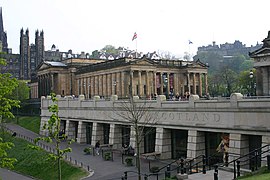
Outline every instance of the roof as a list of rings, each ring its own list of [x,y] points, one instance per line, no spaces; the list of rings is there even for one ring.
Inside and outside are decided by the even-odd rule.
[[[44,63],[50,66],[57,67],[66,67],[67,65],[61,62],[49,61],[44,61]]]

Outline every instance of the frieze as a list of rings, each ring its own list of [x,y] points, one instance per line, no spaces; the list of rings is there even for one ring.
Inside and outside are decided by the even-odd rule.
[[[158,114],[158,119],[161,121],[177,121],[190,122],[213,123],[218,123],[222,120],[221,117],[222,117],[221,114],[217,113],[212,113],[214,112],[209,113],[205,112],[175,112],[177,113],[172,112],[170,113],[166,112],[162,112]]]

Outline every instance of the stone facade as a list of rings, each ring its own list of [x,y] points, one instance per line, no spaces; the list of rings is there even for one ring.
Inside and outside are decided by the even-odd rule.
[[[263,41],[263,46],[255,51],[254,51],[249,54],[251,58],[253,58],[255,62],[254,63],[254,67],[256,70],[256,94],[259,96],[269,96],[270,94],[270,80],[269,82],[270,76],[270,32],[269,30],[267,38],[266,37]]]
[[[161,158],[167,159],[172,157],[172,150],[175,146],[172,143],[172,130],[179,130],[188,132],[187,142],[185,151],[187,158],[194,158],[198,156],[203,155],[211,150],[206,145],[206,132],[228,134],[230,138],[229,160],[232,160],[251,151],[250,146],[254,146],[254,137],[259,140],[255,144],[259,147],[270,144],[269,135],[270,125],[269,120],[270,106],[270,101],[268,98],[260,99],[244,99],[241,94],[237,93],[232,95],[230,100],[226,99],[212,100],[204,100],[191,96],[190,101],[167,101],[159,96],[158,100],[136,100],[137,104],[146,103],[147,111],[154,116],[156,123],[146,125],[149,127],[155,128],[154,151],[161,153]],[[85,131],[83,125],[85,123],[93,123],[91,141],[92,146],[98,139],[104,144],[104,127],[109,127],[108,136],[108,144],[113,144],[114,148],[119,148],[122,144],[121,126],[130,126],[130,144],[135,148],[135,131],[131,123],[116,113],[122,108],[123,103],[128,103],[128,100],[122,100],[106,101],[103,99],[92,99],[94,100],[85,99],[81,95],[79,99],[59,98],[59,115],[62,121],[66,121],[66,133],[71,138],[77,138],[77,142],[86,143]],[[41,127],[46,123],[50,115],[48,107],[51,103],[50,99],[43,97],[41,103]],[[141,153],[145,153],[146,143],[144,139],[140,147]],[[42,130],[39,132],[46,136],[46,131]],[[216,145],[213,150],[216,152]]]
[[[170,96],[178,94],[184,96],[187,92],[201,96],[206,95],[208,87],[207,78],[207,66],[199,61],[195,62],[166,60],[154,60],[144,57],[140,59],[125,58],[109,61],[99,61],[93,59],[91,64],[87,66],[66,64],[66,67],[49,66],[41,65],[38,71],[38,75],[42,87],[49,86],[48,90],[38,94],[47,96],[51,92],[55,92],[64,96],[69,95],[73,95],[77,96],[83,94],[88,99],[98,95],[102,98],[109,98],[113,95],[116,95],[120,98],[126,98],[131,95],[150,99],[154,97],[154,94],[161,95],[166,95],[168,99]],[[45,81],[40,79],[46,79]]]

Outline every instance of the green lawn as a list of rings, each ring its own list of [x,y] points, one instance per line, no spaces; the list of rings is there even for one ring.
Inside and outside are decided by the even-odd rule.
[[[266,168],[268,167],[262,167],[259,171],[254,173],[250,173],[244,176],[238,178],[236,179],[251,180],[270,180],[270,171]]]
[[[9,119],[5,121],[7,122],[17,124],[25,128],[38,134],[39,134],[40,126],[40,116],[19,116],[18,119],[18,121],[16,117],[13,119]]]
[[[47,160],[48,156],[48,153],[43,150],[39,151],[34,150],[27,148],[27,144],[30,144],[26,141],[18,138],[13,138],[9,135],[5,135],[5,140],[15,143],[15,147],[8,151],[8,155],[17,159],[18,161],[15,165],[15,171],[34,177],[38,179],[47,180],[58,179],[57,168],[56,163],[52,161]],[[83,177],[87,176],[88,172],[87,172],[81,168],[77,167],[75,167],[64,161],[62,161],[62,179],[65,180],[75,180],[80,179]]]

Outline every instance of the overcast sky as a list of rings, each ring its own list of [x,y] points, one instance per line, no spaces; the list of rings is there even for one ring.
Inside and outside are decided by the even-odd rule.
[[[168,51],[179,56],[187,52],[195,55],[198,46],[206,46],[214,41],[218,44],[229,43],[239,40],[248,46],[261,42],[266,36],[270,29],[269,10],[269,0],[260,0],[256,1],[252,0],[1,0],[0,5],[2,8],[4,28],[7,33],[9,47],[13,49],[13,53],[19,53],[19,46],[20,28],[29,29],[30,37],[30,43],[34,43],[35,30],[44,30],[45,42],[45,50],[49,50],[54,43],[60,51],[67,51],[71,48],[75,54],[82,51],[91,53],[93,50],[100,49],[109,44],[116,47],[123,46],[132,49],[136,49],[136,42],[131,40],[134,32],[137,32],[137,50],[145,53],[156,51]],[[189,39],[194,43],[189,45]]]

